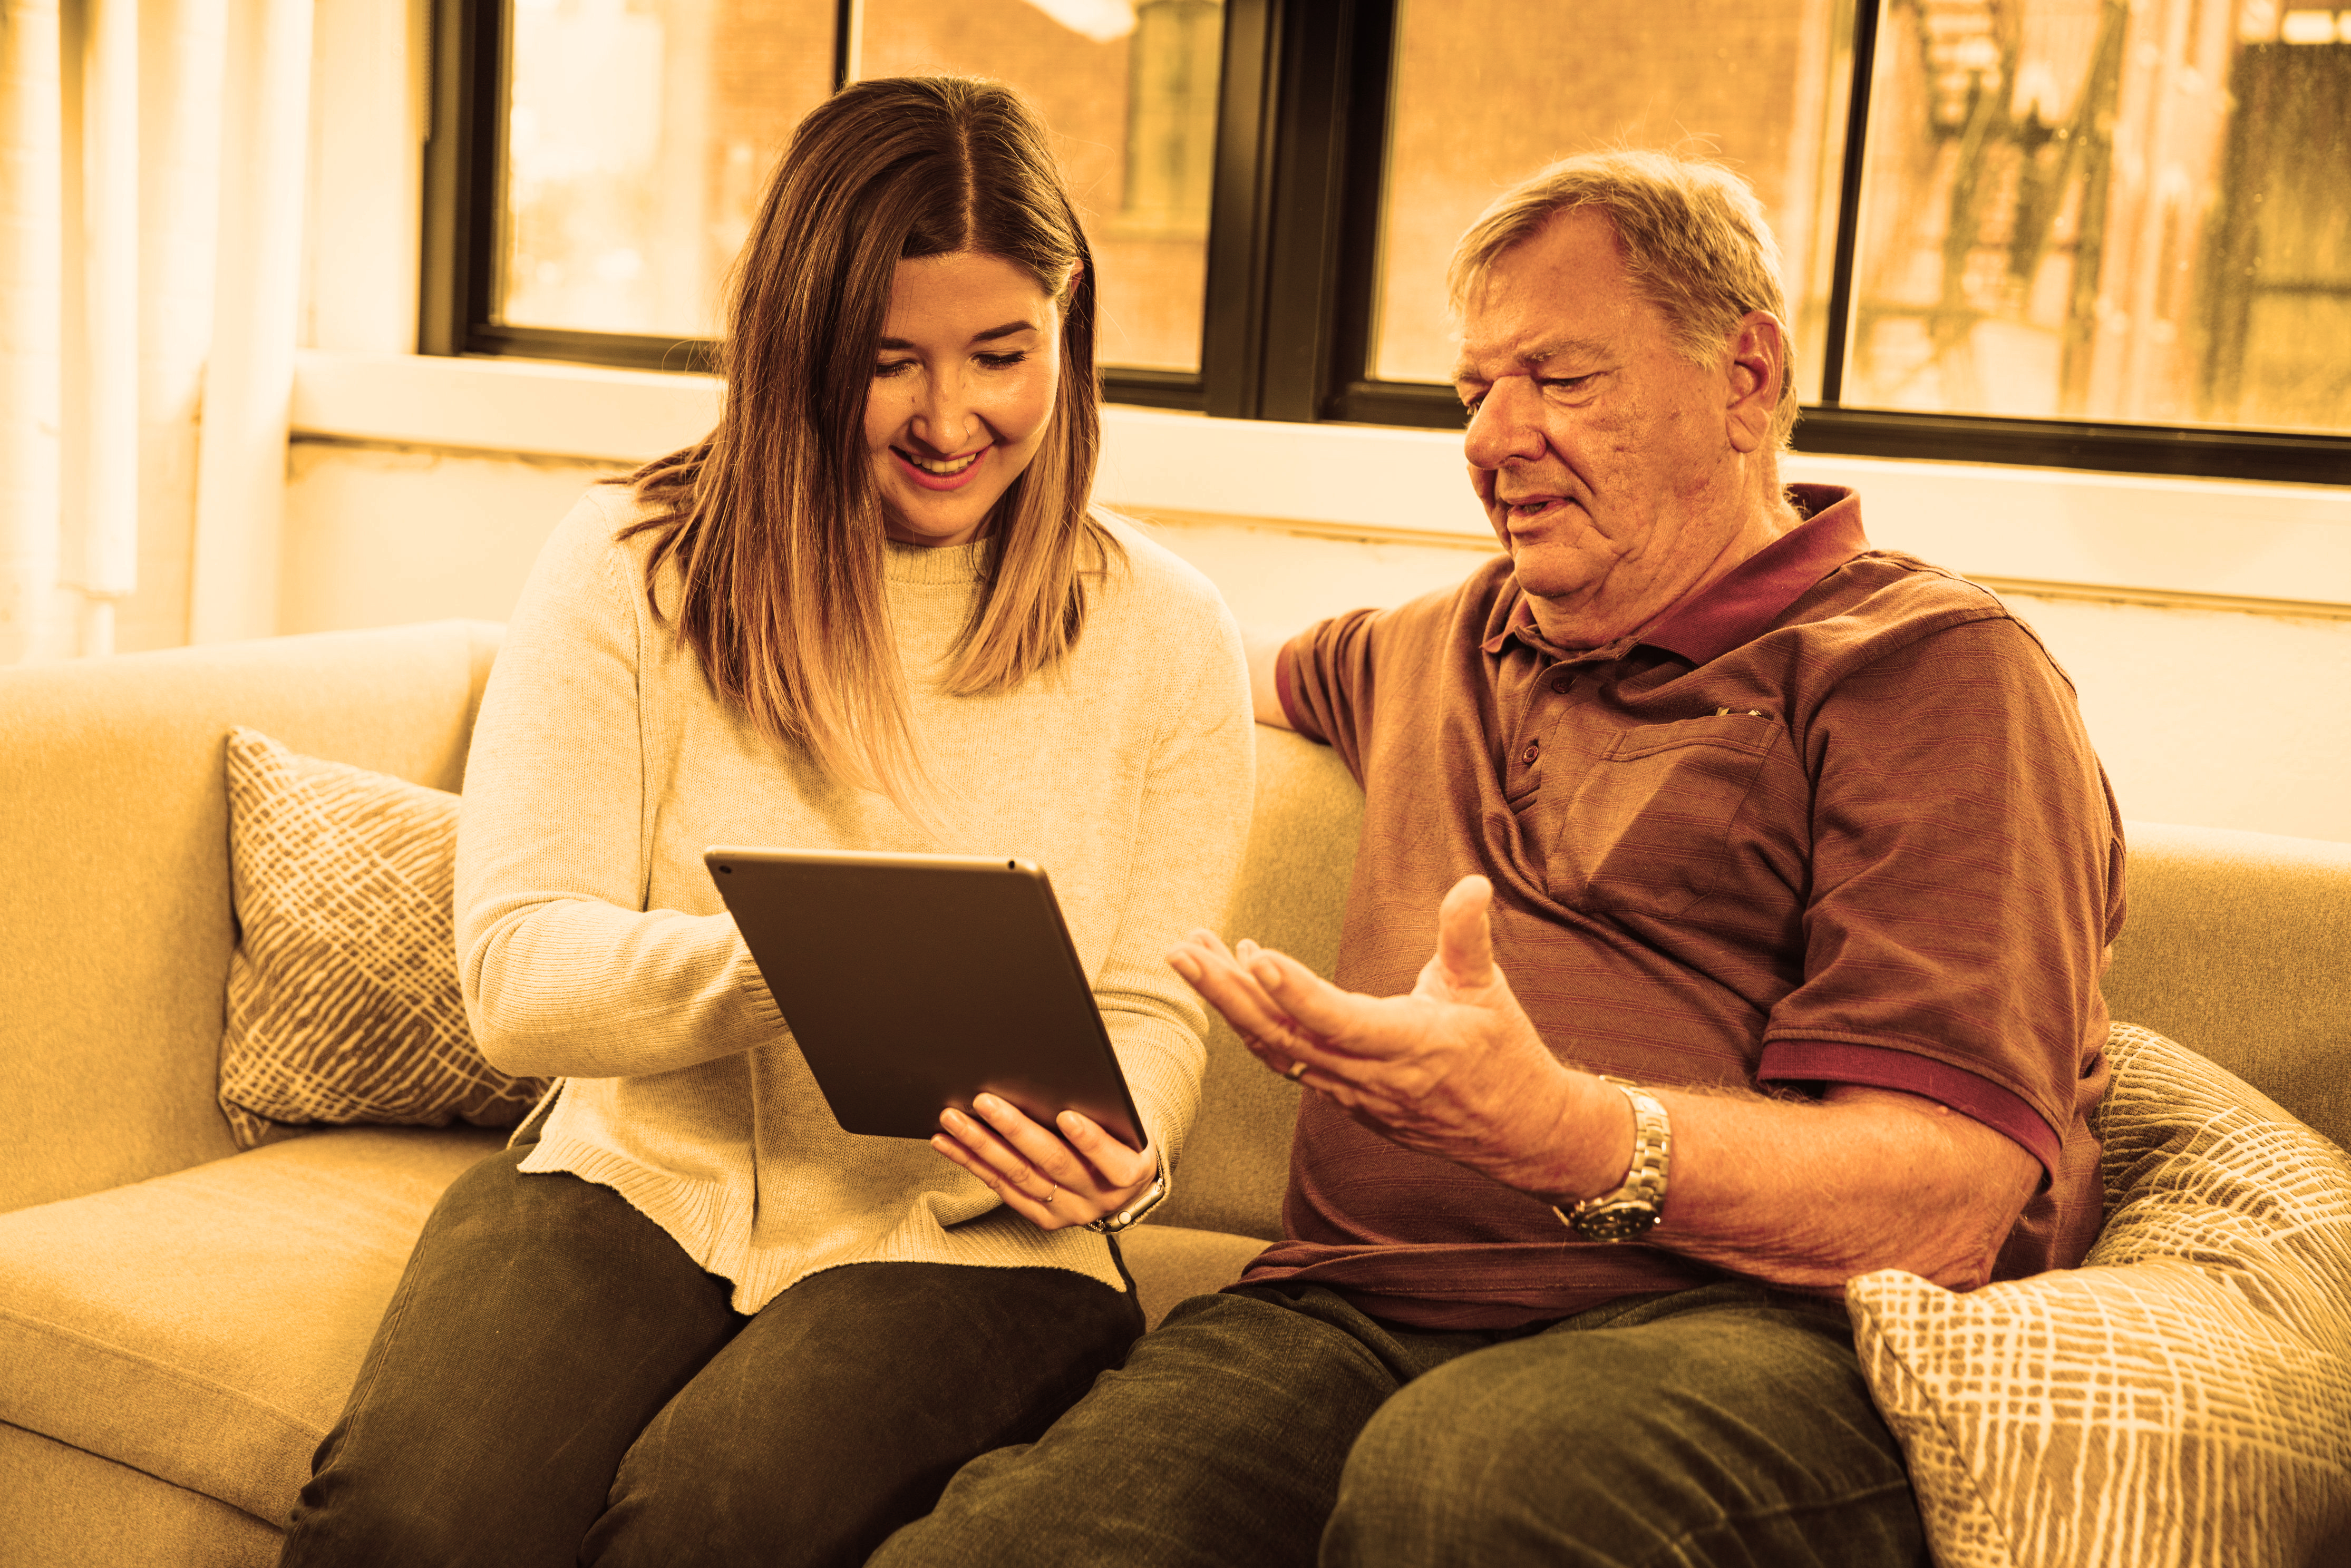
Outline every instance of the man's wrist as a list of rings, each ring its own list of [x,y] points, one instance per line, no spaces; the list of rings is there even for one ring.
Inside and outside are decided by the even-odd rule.
[[[1662,1218],[1669,1190],[1672,1143],[1670,1118],[1662,1103],[1642,1086],[1628,1080],[1608,1077],[1604,1081],[1623,1095],[1632,1111],[1635,1127],[1635,1148],[1624,1179],[1615,1187],[1566,1207],[1554,1205],[1554,1213],[1583,1241],[1612,1243],[1645,1237]]]
[[[1598,1075],[1580,1071],[1569,1071],[1556,1134],[1549,1141],[1547,1164],[1529,1189],[1547,1203],[1563,1208],[1618,1187],[1634,1157],[1637,1134],[1635,1115],[1626,1097]]]

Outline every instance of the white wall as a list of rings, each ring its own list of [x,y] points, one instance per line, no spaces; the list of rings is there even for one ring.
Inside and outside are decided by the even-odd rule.
[[[2351,608],[2335,614],[2314,603],[2298,614],[2116,601],[2008,589],[2003,595],[2038,630],[2080,689],[2084,713],[2128,817],[2351,841],[2351,704],[2342,693],[2351,671]],[[284,629],[290,632],[379,625],[451,615],[505,619],[542,538],[589,482],[626,464],[307,438],[292,446],[287,517]],[[1488,552],[1477,536],[1347,538],[1341,525],[1274,521],[1137,507],[1157,514],[1157,536],[1212,578],[1243,621],[1280,629],[1355,605],[1392,603],[1457,580]],[[1871,512],[1873,538],[1889,548],[1920,548],[1894,512]]]

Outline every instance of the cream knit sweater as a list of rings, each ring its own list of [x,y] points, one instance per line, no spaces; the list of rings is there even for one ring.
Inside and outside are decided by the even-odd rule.
[[[1171,1174],[1199,1097],[1204,1008],[1161,956],[1189,928],[1223,925],[1252,803],[1252,729],[1245,664],[1232,620],[1214,589],[1186,564],[1122,523],[1128,564],[1090,582],[1088,620],[1071,655],[1011,693],[957,698],[942,690],[946,655],[978,591],[979,549],[888,546],[886,597],[907,679],[913,723],[949,820],[935,838],[876,794],[843,788],[763,737],[710,691],[695,654],[645,603],[646,535],[615,543],[615,530],[641,514],[630,490],[606,485],[591,489],[553,534],[534,568],[484,696],[467,767],[457,859],[458,947],[468,1017],[488,1059],[507,1071],[565,1080],[526,1172],[568,1171],[615,1189],[734,1288],[735,1309],[748,1313],[810,1273],[851,1262],[892,1260],[1059,1267],[1122,1287],[1106,1242],[1085,1229],[1042,1233],[922,1142],[847,1134],[836,1124],[699,858],[710,844],[939,851],[1029,857],[1047,868],[1146,1129]]]

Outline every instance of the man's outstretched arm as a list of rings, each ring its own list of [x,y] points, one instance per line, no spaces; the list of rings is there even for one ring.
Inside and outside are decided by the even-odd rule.
[[[1596,1077],[1559,1063],[1539,1037],[1492,958],[1486,879],[1469,876],[1451,889],[1440,912],[1438,946],[1411,995],[1381,999],[1339,990],[1285,956],[1245,942],[1236,955],[1207,931],[1193,933],[1169,960],[1231,1023],[1250,1050],[1277,1071],[1305,1063],[1304,1082],[1398,1145],[1453,1160],[1562,1207],[1616,1187],[1634,1151],[1634,1119],[1623,1094]],[[1644,1239],[1698,1260],[1787,1285],[1826,1290],[1875,1269],[1899,1268],[1957,1289],[1983,1283],[2042,1173],[2035,1157],[2004,1134],[1929,1100],[1892,1091],[1838,1085],[1817,1103],[1651,1086],[1673,1122],[1673,1156],[1664,1219]]]

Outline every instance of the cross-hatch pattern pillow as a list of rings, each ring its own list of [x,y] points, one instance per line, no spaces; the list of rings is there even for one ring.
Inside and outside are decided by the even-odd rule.
[[[452,910],[457,796],[350,766],[298,755],[259,731],[236,728],[226,744],[233,895],[240,937],[230,964],[218,1097],[239,1146],[248,1148],[294,1134],[315,1124],[512,1125],[531,1107],[547,1082],[502,1074],[484,1060],[465,1017],[455,962]]]
[[[2092,1123],[2102,1139],[2107,1222],[2084,1266],[1956,1294],[1896,1270],[1851,1281],[1846,1302],[1872,1392],[1906,1452],[1938,1568],[2052,1568],[2298,1565],[2351,1520],[2351,1166],[2342,1151],[2224,1070],[2153,1031],[2120,1023],[2110,1033],[2111,1089]]]

